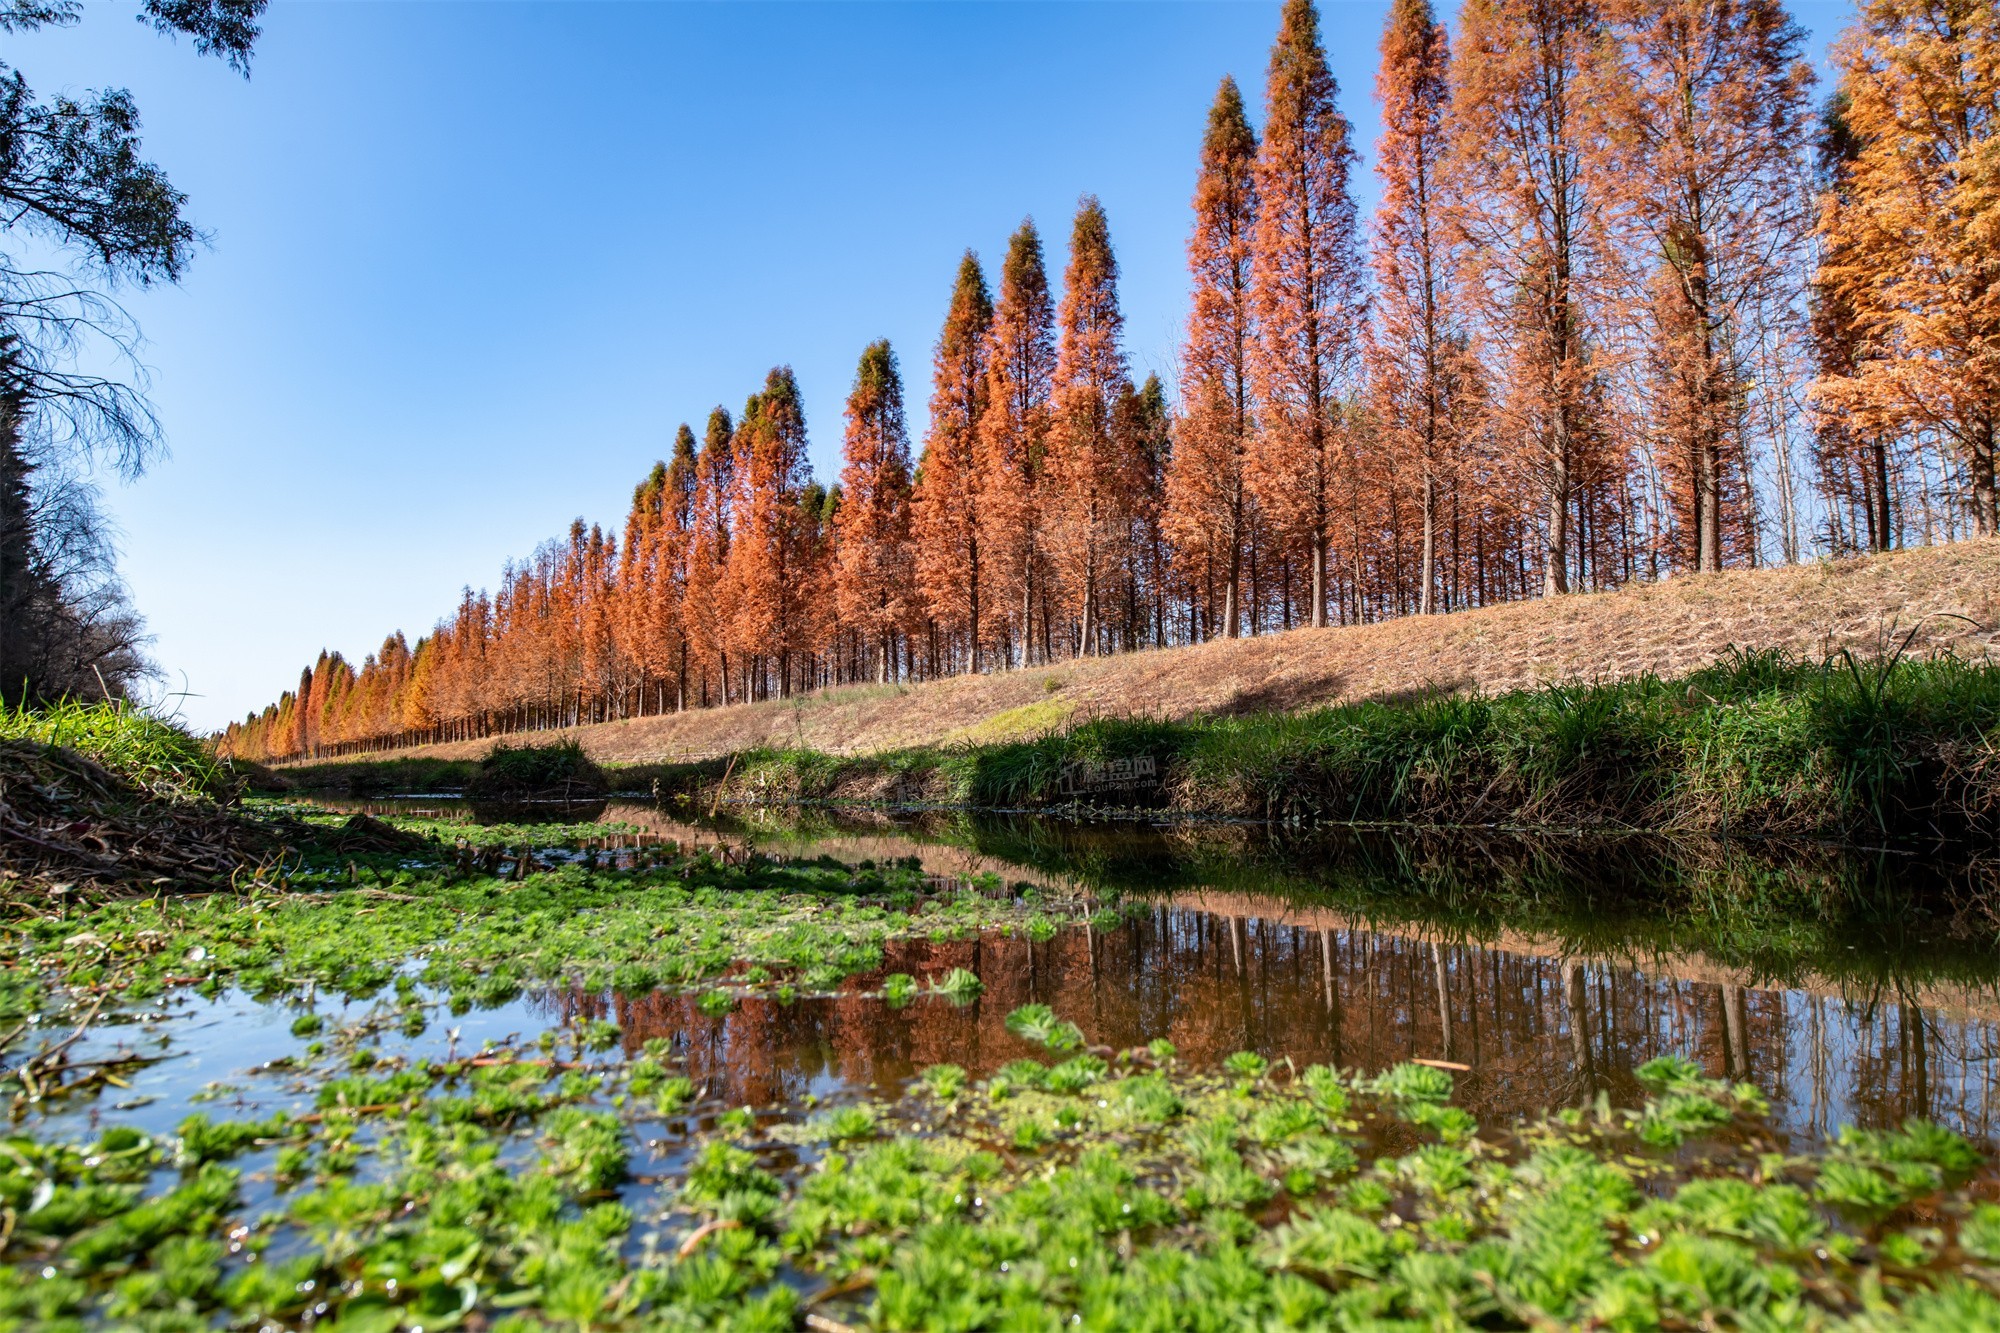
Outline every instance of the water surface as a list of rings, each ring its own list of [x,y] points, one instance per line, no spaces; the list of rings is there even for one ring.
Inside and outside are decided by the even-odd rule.
[[[1373,1071],[1413,1057],[1458,1068],[1459,1102],[1483,1121],[1596,1099],[1636,1103],[1632,1069],[1659,1054],[1686,1053],[1715,1075],[1754,1081],[1772,1097],[1776,1123],[1805,1137],[1924,1115],[1992,1144],[2000,1031],[2000,899],[1990,867],[1874,853],[1627,842],[1528,841],[1494,832],[1337,831],[1280,836],[1260,827],[1075,824],[1021,817],[784,814],[692,821],[651,803],[613,801],[601,815],[600,863],[644,862],[677,847],[864,863],[909,860],[946,885],[981,876],[1015,894],[1088,892],[1119,905],[1123,925],[1068,927],[1046,939],[996,935],[892,944],[880,972],[789,1002],[754,993],[725,1015],[701,1013],[693,993],[535,992],[495,1009],[440,1021],[406,1045],[416,1055],[603,1017],[618,1022],[627,1051],[664,1038],[714,1103],[759,1107],[888,1091],[926,1064],[951,1061],[979,1074],[1036,1051],[1004,1030],[1011,1009],[1038,1000],[1079,1025],[1093,1043],[1118,1048],[1164,1036],[1202,1065],[1244,1048],[1299,1065],[1321,1061]],[[171,1125],[204,1088],[232,1113],[294,1105],[300,1092],[258,1068],[297,1047],[283,1012],[231,995],[210,1002],[183,995],[91,1036],[90,1048],[169,1042],[174,1058],[140,1071],[126,1105],[66,1113]],[[888,973],[932,979],[958,966],[979,974],[986,991],[966,1005],[928,994],[898,1009],[879,995]],[[476,812],[439,797],[328,803],[340,808],[469,820]],[[322,1004],[329,1017],[354,1018],[369,1005]]]

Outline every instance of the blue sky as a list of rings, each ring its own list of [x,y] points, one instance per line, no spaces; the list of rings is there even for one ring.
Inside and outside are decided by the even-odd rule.
[[[189,722],[212,728],[274,698],[324,646],[358,659],[398,626],[415,638],[457,599],[578,516],[617,527],[636,483],[682,422],[743,401],[777,362],[799,372],[819,475],[837,474],[841,402],[863,346],[886,335],[901,357],[919,440],[931,350],[960,252],[970,245],[993,267],[1022,216],[1034,215],[1059,273],[1077,196],[1095,191],[1111,218],[1134,373],[1171,372],[1186,300],[1183,246],[1199,135],[1218,80],[1233,72],[1256,107],[1278,3],[404,3],[275,0],[249,82],[132,22],[130,5],[93,3],[80,27],[6,39],[4,54],[38,92],[128,86],[142,108],[147,155],[167,168],[213,241],[180,288],[127,294],[173,455],[135,485],[109,487],[128,579]],[[1371,84],[1384,3],[1322,3],[1323,37],[1365,152],[1377,127]],[[1848,5],[1798,3],[1819,55]]]

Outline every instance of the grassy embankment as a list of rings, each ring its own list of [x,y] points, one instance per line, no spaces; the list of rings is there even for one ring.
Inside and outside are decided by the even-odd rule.
[[[712,759],[791,747],[849,756],[1020,741],[1099,717],[1232,717],[1446,693],[1495,695],[1557,683],[1679,676],[1713,663],[1732,647],[1779,651],[1816,661],[1847,648],[1867,658],[1914,628],[1913,656],[1949,651],[1972,661],[2000,657],[2000,538],[1834,562],[1683,577],[1602,594],[1581,594],[1353,626],[1294,631],[904,685],[848,685],[797,697],[592,725],[535,739],[573,738],[607,770]],[[366,757],[341,765],[342,777],[383,763],[390,786],[451,774],[444,762],[478,760],[491,743],[467,740]]]
[[[243,818],[233,807],[241,776],[216,762],[207,747],[180,728],[138,710],[118,705],[65,703],[40,712],[0,709],[0,892],[21,881],[65,892],[80,883],[113,884],[154,892],[223,886],[241,868],[278,852],[269,828]]]
[[[1266,819],[1398,820],[1861,838],[1991,837],[2000,826],[2000,760],[1995,757],[2000,688],[1992,646],[2000,612],[2000,542],[1981,542],[1816,568],[1742,572],[1589,597],[1181,649],[910,687],[857,687],[812,697],[585,728],[566,735],[604,766],[617,790],[700,792],[740,801],[820,800],[1022,808],[1081,802]],[[300,785],[415,791],[461,787],[486,745],[460,745],[284,770]],[[1151,773],[1089,767],[1122,760],[1151,762]]]
[[[891,802],[1022,808],[1082,804],[1282,820],[1393,821],[1875,839],[1935,837],[1989,839],[2000,831],[2000,665],[1951,658],[1807,661],[1773,653],[1740,654],[1675,680],[1646,676],[1607,684],[1554,686],[1493,696],[1440,695],[1408,701],[1355,703],[1297,713],[1180,720],[1098,719],[1027,741],[846,757],[792,749],[738,756],[720,795],[733,800]],[[719,779],[721,764],[667,771],[667,785],[696,790]]]
[[[218,763],[211,747],[178,726],[138,708],[119,704],[96,704],[66,701],[33,710],[0,706],[0,742],[16,754],[56,748],[82,756],[138,791],[167,800],[212,799],[232,793],[234,786],[228,766]]]
[[[1991,839],[2000,829],[2000,664],[1949,657],[1862,659],[1847,653],[1819,662],[1768,652],[1736,655],[1685,676],[1544,687],[1488,696],[1453,694],[1246,716],[1179,719],[1098,718],[1021,741],[916,748],[854,757],[803,749],[758,750],[704,763],[612,768],[614,788],[645,791],[651,784],[707,802],[844,802],[997,808],[1120,807],[1278,820],[1397,821],[1863,839],[1910,838]],[[320,772],[328,783],[361,775],[394,791],[460,787],[475,769],[471,762],[421,758]]]

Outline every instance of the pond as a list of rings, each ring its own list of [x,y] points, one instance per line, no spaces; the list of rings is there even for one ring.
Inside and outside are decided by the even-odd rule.
[[[881,969],[852,977],[839,994],[783,1000],[751,994],[726,1015],[704,1014],[694,992],[539,991],[479,1017],[479,1031],[534,1031],[554,1021],[614,1020],[629,1051],[664,1037],[700,1083],[727,1105],[771,1106],[894,1085],[941,1059],[984,1074],[1023,1053],[1002,1022],[1021,1003],[1046,1002],[1101,1046],[1124,1047],[1165,1036],[1189,1059],[1213,1066],[1233,1051],[1375,1071],[1415,1058],[1456,1067],[1459,1101],[1483,1120],[1590,1102],[1601,1089],[1623,1106],[1638,1096],[1631,1071],[1661,1054],[1688,1054],[1716,1077],[1754,1082],[1770,1096],[1778,1124],[1816,1138],[1844,1124],[1891,1126],[1917,1115],[1994,1142],[2000,1008],[2000,884],[1989,867],[1879,852],[1521,838],[1490,831],[1341,830],[1289,836],[1259,826],[1065,822],[1043,818],[771,810],[693,821],[648,802],[615,800],[596,813],[605,863],[669,845],[875,865],[907,859],[942,881],[996,875],[1007,884],[1124,901],[1126,924],[1110,931],[1075,925],[1050,936],[892,942]],[[934,977],[964,967],[986,983],[976,1002],[888,1006],[878,992],[888,974]],[[435,796],[322,802],[333,809],[471,822],[472,809]],[[226,1022],[208,1029],[225,1048],[237,1040]]]
[[[1832,1319],[1892,1313],[1908,1327],[2000,1326],[2000,1213],[1991,1065],[2000,1047],[2000,889],[1988,864],[1817,847],[1520,836],[1492,829],[1297,828],[738,808],[702,819],[649,801],[484,812],[428,797],[324,804],[308,813],[310,858],[269,864],[239,893],[94,903],[1,899],[0,1055],[13,1129],[0,1143],[0,1327],[577,1328],[760,1330],[1333,1327],[1402,1318],[1493,1327],[1784,1325],[1803,1300]]]

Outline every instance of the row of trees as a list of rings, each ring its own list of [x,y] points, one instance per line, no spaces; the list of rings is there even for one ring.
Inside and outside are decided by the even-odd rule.
[[[357,670],[328,654],[278,703],[230,730],[237,753],[265,757],[556,725],[773,697],[842,681],[906,679],[1403,614],[1996,529],[1992,429],[1999,400],[1993,122],[2000,85],[1992,0],[1870,0],[1836,51],[1840,89],[1817,117],[1801,32],[1776,0],[1466,0],[1454,42],[1424,0],[1396,0],[1381,45],[1380,207],[1364,237],[1352,192],[1356,152],[1309,0],[1288,0],[1270,62],[1261,135],[1225,78],[1202,139],[1189,258],[1194,290],[1174,407],[1157,376],[1135,385],[1126,359],[1109,220],[1094,197],[1078,207],[1058,302],[1032,221],[1010,238],[995,291],[973,253],[961,261],[933,359],[928,435],[912,469],[898,361],[886,341],[864,351],[846,407],[843,473],[830,491],[811,479],[798,386],[780,367],[735,419],[720,408],[639,486],[622,538],[577,524],[413,648],[394,637]]]

